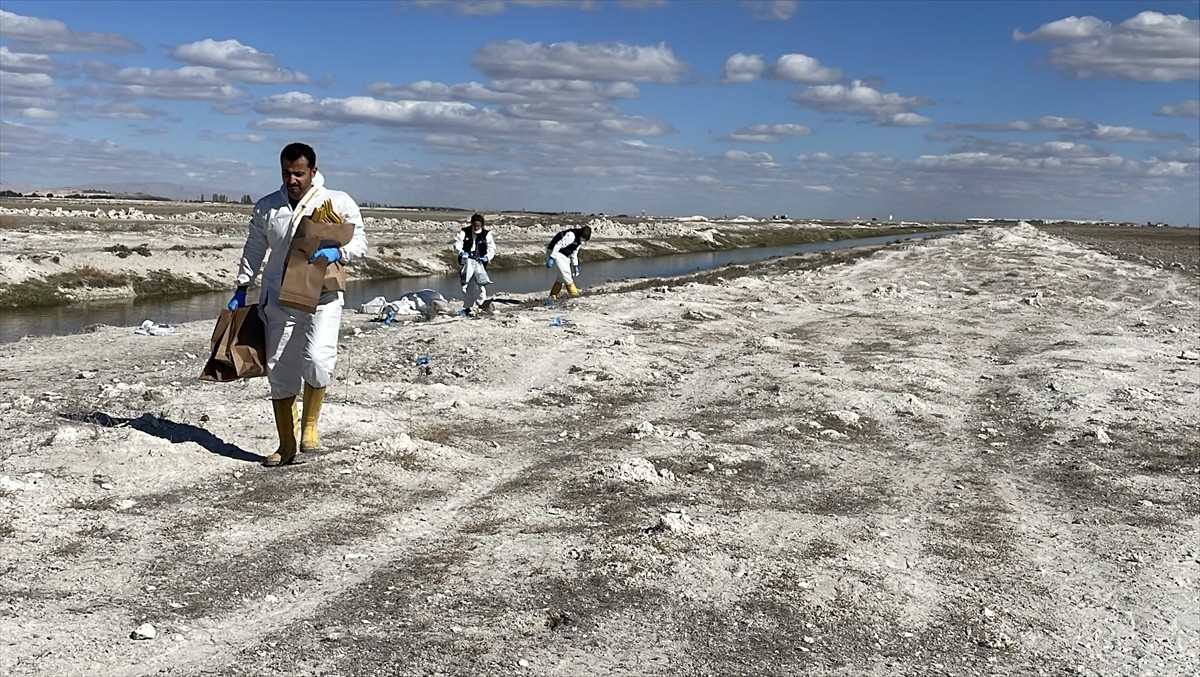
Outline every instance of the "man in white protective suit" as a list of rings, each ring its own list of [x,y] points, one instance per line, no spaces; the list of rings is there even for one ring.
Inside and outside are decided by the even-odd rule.
[[[592,230],[590,226],[584,226],[580,228],[569,229],[558,232],[547,245],[547,268],[557,268],[557,278],[544,305],[552,305],[565,286],[570,298],[578,298],[580,294],[574,282],[574,278],[579,275],[579,261],[578,256],[579,248],[591,238]]]
[[[338,337],[344,299],[342,291],[321,291],[315,312],[310,313],[279,305],[279,296],[292,239],[303,216],[321,220],[332,220],[354,225],[352,240],[338,247],[321,245],[308,261],[311,266],[323,257],[331,268],[365,255],[368,246],[359,206],[344,192],[326,189],[317,168],[315,150],[304,143],[291,143],[281,151],[280,162],[283,184],[280,190],[262,198],[254,206],[237,276],[237,290],[228,305],[230,309],[245,306],[247,288],[252,284],[269,249],[271,255],[262,273],[259,312],[265,324],[268,379],[280,447],[263,462],[267,467],[293,463],[300,448],[306,451],[321,448],[317,425],[324,397],[336,365]],[[300,430],[296,400],[303,390],[303,426]],[[319,219],[315,213],[320,212],[328,218]]]
[[[485,218],[476,212],[471,218],[470,225],[462,229],[457,233],[454,246],[457,252],[460,268],[460,279],[464,295],[463,315],[470,316],[477,304],[487,311],[489,305],[486,288],[491,282],[486,270],[489,262],[495,255],[495,242],[491,231],[485,228]]]

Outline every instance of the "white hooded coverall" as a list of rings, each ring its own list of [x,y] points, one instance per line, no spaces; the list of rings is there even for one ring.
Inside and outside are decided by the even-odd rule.
[[[367,240],[358,204],[344,192],[324,188],[324,179],[318,171],[310,189],[292,210],[285,187],[262,198],[255,204],[237,276],[237,286],[248,286],[253,282],[268,251],[272,253],[262,273],[259,313],[265,323],[268,378],[273,401],[298,395],[304,382],[317,389],[329,386],[336,363],[338,337],[344,297],[341,291],[324,292],[319,299],[317,311],[311,313],[280,306],[277,301],[291,239],[301,218],[329,200],[344,222],[354,224],[354,234],[350,242],[341,247],[339,261],[329,265],[339,265],[366,254]]]
[[[467,238],[469,227],[458,231],[454,245],[456,253],[467,251],[469,257],[463,265],[461,276],[464,295],[464,308],[468,310],[485,301],[487,297],[486,287],[491,281],[483,264],[479,261],[479,257],[486,256],[489,260],[495,257],[496,249],[495,241],[492,232],[486,229],[486,252],[468,251]]]
[[[578,252],[583,243],[579,241],[579,246],[574,247],[569,256],[561,251],[576,243],[577,238],[574,232],[568,230],[554,245],[547,250],[547,256],[555,261],[558,279],[565,287],[573,284],[572,267],[579,267]]]

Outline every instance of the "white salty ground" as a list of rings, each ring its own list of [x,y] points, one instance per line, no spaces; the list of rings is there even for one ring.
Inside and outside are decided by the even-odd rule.
[[[497,316],[383,326],[346,313],[340,363],[321,421],[326,450],[279,470],[257,465],[275,446],[264,380],[222,385],[197,382],[211,327],[185,324],[179,336],[145,337],[122,328],[0,345],[0,673],[15,675],[1188,675],[1200,672],[1200,328],[1196,277],[1106,256],[1021,225],[895,245],[849,263],[809,271],[797,258],[771,262],[719,281],[660,286],[610,285],[558,309],[503,308]]]

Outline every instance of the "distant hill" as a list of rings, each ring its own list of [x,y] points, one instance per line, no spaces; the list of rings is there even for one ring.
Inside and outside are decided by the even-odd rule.
[[[110,183],[55,189],[56,194],[59,190],[72,190],[78,192],[90,192],[103,191],[124,197],[147,196],[141,199],[151,199],[155,198],[182,201],[197,201],[203,196],[207,200],[215,193],[223,194],[231,201],[238,201],[248,190],[237,191],[228,189],[183,185],[165,182],[131,182],[129,183]]]
[[[0,184],[0,192],[10,191],[27,195],[32,194],[62,196],[80,194],[92,196],[109,195],[114,198],[150,200],[193,201],[211,198],[213,194],[223,194],[230,202],[238,202],[247,190],[237,191],[210,187],[188,186],[166,182],[130,182],[126,183],[98,183],[85,185],[45,188],[24,184],[6,183]],[[251,195],[255,199],[261,196]]]

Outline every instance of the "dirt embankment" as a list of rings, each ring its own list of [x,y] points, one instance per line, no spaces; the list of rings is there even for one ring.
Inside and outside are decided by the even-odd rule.
[[[178,336],[150,337],[111,327],[80,336],[26,339],[0,346],[0,671],[13,675],[624,675],[1187,675],[1200,673],[1200,291],[1196,276],[1104,254],[1028,227],[993,228],[841,256],[841,264],[797,256],[680,280],[604,286],[565,306],[506,308],[499,315],[382,326],[347,314],[337,375],[321,417],[325,449],[281,470],[257,465],[275,446],[264,381],[217,385],[196,381],[210,326],[189,323]]]
[[[58,305],[84,300],[170,295],[230,289],[245,239],[249,207],[238,205],[200,205],[181,203],[96,204],[67,200],[53,201],[0,199],[0,241],[11,254],[0,263],[0,307]],[[718,221],[703,219],[642,219],[573,215],[487,214],[500,250],[493,267],[500,269],[540,263],[547,240],[560,229],[590,224],[596,236],[581,255],[586,261],[866,237],[950,226],[915,227],[869,224],[768,221],[744,218]],[[370,208],[363,213],[369,241],[368,255],[347,267],[349,279],[386,278],[448,273],[456,266],[451,246],[455,232],[469,220],[469,213],[407,211]]]

